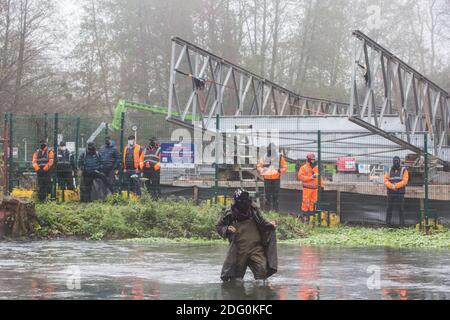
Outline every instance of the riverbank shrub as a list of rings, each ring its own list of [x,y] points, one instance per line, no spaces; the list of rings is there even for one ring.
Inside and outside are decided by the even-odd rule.
[[[188,200],[172,199],[167,199],[159,201],[152,201],[147,197],[143,197],[139,202],[130,201],[113,195],[104,202],[96,202],[88,204],[72,203],[57,204],[53,203],[36,204],[36,212],[39,223],[33,238],[40,239],[70,238],[96,240],[125,240],[133,242],[156,243],[185,243],[202,244],[225,243],[216,232],[215,227],[218,218],[222,210],[221,206],[209,206],[205,204],[196,206]],[[341,226],[330,228],[316,228],[304,225],[297,219],[291,216],[274,213],[264,213],[266,218],[277,223],[277,237],[280,243],[310,246],[381,247],[450,248],[450,230],[446,228],[438,231],[433,231],[432,235],[427,236],[413,228],[401,229],[395,229]]]
[[[97,240],[104,239],[151,238],[165,238],[169,239],[186,238],[191,238],[211,240],[221,239],[214,228],[222,210],[221,206],[209,206],[205,204],[196,206],[188,200],[172,199],[153,201],[145,197],[138,202],[130,201],[114,195],[110,197],[104,202],[96,202],[87,204],[77,203],[71,203],[57,204],[53,203],[37,204],[36,208],[39,225],[35,235],[40,238],[72,237]],[[266,218],[277,223],[278,227],[277,231],[279,240],[297,239],[306,236],[306,227],[293,217],[272,213],[268,213]]]

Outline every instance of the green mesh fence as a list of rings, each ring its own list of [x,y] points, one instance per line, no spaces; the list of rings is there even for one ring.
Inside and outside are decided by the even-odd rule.
[[[122,153],[129,135],[136,135],[137,143],[145,147],[150,138],[156,138],[160,143],[170,141],[177,127],[167,122],[164,115],[156,114],[151,114],[147,112],[128,112],[120,129],[115,131],[111,127],[109,117],[94,117],[72,116],[56,114],[32,115],[23,115],[9,114],[5,116],[7,131],[10,135],[9,140],[12,151],[6,162],[2,162],[2,174],[5,170],[11,176],[5,183],[5,191],[11,192],[15,189],[37,190],[36,174],[32,166],[32,155],[39,148],[41,140],[45,140],[50,150],[56,150],[61,141],[65,142],[77,165],[79,157],[85,150],[89,142],[94,142],[98,150],[103,145],[106,136],[111,137],[118,151]],[[56,172],[53,172],[52,177],[53,192],[55,192]],[[80,172],[74,170],[74,176],[78,185]],[[120,169],[117,184],[121,184],[122,178]]]
[[[405,225],[413,225],[423,222],[426,217],[438,217],[448,222],[450,218],[450,175],[431,157],[425,158],[425,133],[412,135],[396,134],[398,138],[408,141],[422,151],[418,154],[398,145],[387,139],[363,130],[356,132],[342,130],[338,132],[323,130],[319,132],[319,121],[314,119],[308,120],[293,117],[284,119],[281,127],[270,134],[288,162],[288,170],[281,178],[280,211],[290,213],[300,213],[302,204],[302,184],[298,179],[298,171],[304,163],[308,153],[315,153],[325,185],[318,195],[317,209],[339,214],[341,222],[385,225],[388,201],[387,192],[384,182],[384,174],[391,168],[393,156],[399,156],[410,175],[404,202]],[[6,185],[6,191],[21,188],[32,190],[36,188],[36,175],[31,164],[33,152],[38,148],[40,139],[46,140],[51,150],[61,141],[65,141],[76,160],[85,149],[88,142],[93,141],[99,149],[106,136],[111,136],[121,154],[130,134],[135,135],[139,145],[146,147],[149,139],[154,137],[161,143],[177,143],[187,130],[166,121],[165,115],[139,111],[126,111],[120,130],[112,130],[109,124],[112,120],[107,117],[91,117],[59,115],[8,115],[5,122],[7,127],[3,134],[10,134],[11,151],[4,161],[2,171],[9,175]],[[214,191],[216,184],[228,192],[238,185],[235,174],[221,174],[227,170],[232,171],[236,160],[236,151],[225,141],[222,146],[225,155],[235,155],[231,159],[232,163],[224,163],[219,166],[220,173],[217,177],[212,163],[197,162],[194,169],[174,169],[162,168],[160,181],[168,188],[200,186]],[[268,140],[263,136],[274,127],[274,121],[266,117],[242,119],[224,116],[220,121],[220,133],[225,139],[240,124],[252,124],[252,129],[248,136],[257,152],[254,164],[264,155]],[[400,223],[398,211],[392,215],[392,224]],[[121,169],[116,182],[123,187]],[[215,122],[208,130],[215,136]],[[75,178],[78,184],[79,172],[75,171]],[[195,135],[190,131],[191,143]],[[52,184],[55,188],[55,179],[53,175]],[[205,144],[211,146],[214,139]],[[260,187],[265,188],[261,181]]]

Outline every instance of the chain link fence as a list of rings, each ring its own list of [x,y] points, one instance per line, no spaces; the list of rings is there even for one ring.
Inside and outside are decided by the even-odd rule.
[[[322,117],[224,117],[220,119],[219,132],[225,141],[229,135],[239,135],[237,128],[245,124],[251,125],[251,131],[246,134],[251,139],[255,150],[254,165],[264,157],[269,142],[275,143],[287,161],[288,171],[281,176],[281,188],[279,196],[279,205],[280,211],[297,215],[301,210],[304,190],[298,176],[299,170],[306,162],[307,155],[311,152],[315,154],[320,176],[324,183],[323,188],[318,188],[316,212],[336,213],[342,223],[377,225],[415,225],[444,224],[448,225],[450,220],[450,173],[431,153],[430,137],[428,133],[420,133],[407,135],[403,133],[391,133],[390,137],[383,137],[354,126],[344,117],[337,117],[329,119]],[[404,171],[408,173],[408,181],[404,190],[388,192],[386,180],[391,181],[404,177]],[[394,157],[400,157],[400,166],[406,171],[399,170],[399,177],[391,176]],[[240,183],[232,184],[229,175],[226,180],[219,178],[218,186],[236,186]],[[408,141],[414,148],[399,145],[393,141],[393,137]],[[222,153],[227,154],[229,145],[225,142]],[[232,153],[237,151],[236,144],[231,143]],[[216,124],[212,124],[208,130],[213,131]],[[405,221],[400,220],[402,212]],[[251,189],[251,183],[245,186]],[[264,193],[261,200],[264,205]],[[261,181],[259,187],[264,188]],[[322,215],[318,215],[320,221]]]
[[[74,176],[75,187],[80,185],[80,174],[78,166],[78,160],[80,156],[86,149],[89,142],[94,142],[98,150],[104,143],[106,136],[111,137],[113,143],[119,152],[121,161],[123,152],[126,145],[128,136],[133,134],[136,138],[136,143],[143,147],[147,146],[151,138],[156,138],[160,144],[177,144],[183,137],[183,133],[176,135],[180,128],[172,124],[167,123],[164,115],[156,114],[149,117],[147,113],[136,111],[129,112],[127,116],[123,112],[121,124],[119,130],[114,130],[108,122],[106,117],[80,117],[55,114],[33,115],[18,115],[10,113],[5,114],[3,126],[2,149],[2,179],[3,193],[15,194],[21,196],[31,196],[37,189],[37,182],[36,173],[32,165],[33,154],[40,146],[40,141],[45,140],[50,150],[57,151],[60,142],[64,141],[73,158]],[[163,183],[169,184],[181,176],[195,171],[193,166],[191,169],[175,168],[171,170],[163,170],[161,179]],[[59,190],[65,187],[57,185],[57,165],[55,161],[54,169],[51,173],[52,177],[52,190],[50,198],[56,200]],[[121,168],[117,168],[116,184],[117,190],[129,188],[124,183]],[[58,201],[64,201],[64,198],[59,198]]]
[[[264,206],[264,183],[255,170],[256,165],[264,156],[270,142],[274,142],[287,162],[287,170],[281,177],[281,188],[279,194],[279,211],[292,214],[301,212],[303,197],[303,187],[298,177],[299,170],[306,162],[306,155],[314,152],[318,165],[320,178],[324,181],[323,188],[319,188],[316,211],[336,213],[342,223],[385,225],[389,202],[385,180],[386,172],[388,176],[395,156],[401,158],[401,166],[407,169],[409,178],[402,204],[406,225],[437,223],[448,224],[450,217],[450,175],[427,151],[430,137],[423,132],[407,137],[402,134],[393,134],[419,148],[422,152],[416,153],[400,146],[388,139],[348,125],[345,117],[334,119],[333,130],[323,117],[218,117],[207,130],[200,131],[168,122],[164,114],[149,114],[142,111],[123,113],[120,130],[113,130],[104,117],[77,117],[54,114],[37,116],[8,114],[4,118],[3,142],[3,184],[5,193],[18,190],[36,190],[36,175],[31,164],[33,152],[38,148],[40,140],[46,140],[51,149],[56,150],[59,142],[64,141],[76,160],[85,149],[88,142],[94,142],[98,148],[103,144],[106,136],[110,136],[121,155],[125,147],[128,135],[134,135],[138,144],[145,147],[150,138],[156,138],[162,148],[161,189],[163,197],[172,196],[190,198],[197,202],[206,201],[230,204],[233,191],[241,185],[252,191],[259,190],[256,195]],[[251,183],[249,177],[243,178],[239,174],[242,159],[248,159],[245,164],[254,166],[248,174],[258,176],[257,183]],[[52,200],[58,200],[58,187],[55,171],[52,176]],[[392,225],[400,224],[399,212],[402,208],[397,205],[392,214]],[[116,184],[124,190],[122,171],[119,167]],[[246,148],[238,148],[241,137],[246,139]],[[79,173],[75,170],[75,184],[79,186]],[[192,154],[182,156],[176,148]],[[246,131],[239,129],[248,124]]]

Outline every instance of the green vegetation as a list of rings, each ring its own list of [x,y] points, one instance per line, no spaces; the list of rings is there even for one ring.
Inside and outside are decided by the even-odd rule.
[[[446,229],[433,231],[432,235],[425,235],[414,228],[400,229],[374,228],[340,226],[333,228],[318,228],[310,229],[307,237],[285,241],[287,244],[297,244],[311,246],[334,246],[357,247],[382,247],[439,248],[450,248],[450,230]]]
[[[97,202],[89,204],[70,203],[60,204],[49,203],[37,205],[37,214],[40,226],[36,230],[35,237],[40,238],[59,238],[74,237],[82,239],[99,240],[119,240],[131,243],[158,244],[165,243],[207,244],[226,243],[215,231],[215,225],[221,211],[221,207],[204,205],[194,206],[190,201],[170,199],[154,202],[145,197],[138,202],[129,201],[117,196],[112,196],[105,202]],[[279,242],[296,245],[361,247],[368,246],[450,248],[450,230],[446,229],[438,231],[434,231],[432,235],[426,236],[414,229],[401,229],[369,228],[342,226],[331,228],[314,228],[301,224],[299,220],[292,217],[269,212],[265,217],[272,221],[276,221],[278,226],[277,231]]]
[[[36,231],[36,236],[40,238],[69,237],[76,237],[95,240],[106,239],[155,238],[177,239],[181,238],[194,239],[219,240],[220,236],[216,233],[215,226],[221,211],[219,206],[209,206],[205,204],[195,207],[190,201],[168,200],[154,202],[145,197],[138,202],[125,200],[118,195],[114,195],[105,202],[96,202],[88,204],[72,203],[56,204],[52,203],[38,204],[36,210],[40,226]],[[271,213],[267,215],[268,219],[276,221],[279,225],[278,233],[279,239],[295,239],[305,235],[305,227],[295,218]]]

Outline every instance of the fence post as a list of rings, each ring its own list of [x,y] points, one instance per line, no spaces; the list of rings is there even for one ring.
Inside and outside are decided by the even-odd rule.
[[[52,186],[51,197],[51,201],[56,201],[57,199],[57,163],[58,143],[58,113],[54,113],[54,127],[53,138],[53,142],[54,148],[53,146],[54,157],[53,172],[52,176],[53,176]]]
[[[322,170],[321,151],[321,132],[322,131],[318,130],[317,134],[317,138],[318,158],[318,195],[316,207],[316,212],[318,212],[318,225],[321,226],[321,209],[320,205],[321,195],[321,182]]]
[[[105,125],[105,132],[104,130],[105,137],[105,141],[107,136],[108,137],[109,124],[107,122]]]
[[[5,112],[4,119],[4,132],[3,137],[4,135],[3,152],[4,152],[3,157],[3,169],[2,167],[3,173],[3,194],[6,195],[8,194],[8,149],[8,140],[9,142],[8,133],[8,118],[9,114]]]
[[[428,174],[429,166],[428,160],[429,162],[428,151],[428,136],[426,132],[424,135],[424,191],[425,195],[424,199],[425,221],[425,226],[426,232],[428,235],[430,230],[429,217],[429,178]]]
[[[124,138],[125,118],[125,112],[122,112],[121,115],[120,137],[120,148],[119,153],[122,160],[124,148]],[[122,190],[123,182],[123,165],[122,161],[120,161],[119,172],[119,181],[120,185],[119,192],[123,191]]]
[[[9,168],[8,181],[9,185],[8,190],[9,190],[9,194],[11,194],[13,189],[13,113],[9,113],[9,138],[8,142],[9,150],[8,154],[9,160]]]
[[[214,193],[215,201],[216,205],[218,202],[218,198],[219,178],[219,163],[218,165],[219,159],[219,140],[220,120],[220,115],[218,112],[216,115],[216,124],[215,147],[215,180]]]
[[[80,132],[80,117],[78,117],[76,121],[76,130],[75,147],[75,168],[78,169],[79,148]]]
[[[194,200],[194,204],[197,205],[199,204],[199,190],[198,186],[194,186],[193,195],[194,199],[192,200]]]
[[[338,189],[336,193],[337,194],[336,207],[336,213],[340,220],[341,218],[341,191]]]
[[[79,143],[80,137],[80,117],[77,117],[76,124],[76,129],[75,148],[75,154],[74,165],[75,169],[74,176],[76,185],[74,186],[78,186],[79,184],[78,170],[79,152],[79,147],[80,147]],[[80,189],[81,191],[81,186]]]
[[[48,114],[46,113],[44,113],[44,139],[47,143],[49,142],[48,139]]]

